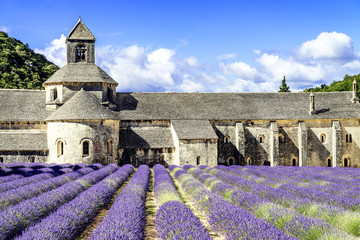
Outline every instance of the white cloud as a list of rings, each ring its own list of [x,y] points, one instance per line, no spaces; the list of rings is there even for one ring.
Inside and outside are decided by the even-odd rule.
[[[253,52],[257,55],[258,55],[262,52],[259,50],[254,50]]]
[[[2,31],[6,33],[9,33],[10,28],[6,26],[0,26],[0,31]]]
[[[326,32],[322,32],[317,38],[303,43],[295,52],[299,58],[320,59],[344,59],[344,60],[353,58],[354,54],[353,45],[352,39],[344,33],[330,32],[332,33]]]
[[[106,70],[113,78],[119,82],[118,90],[148,91],[153,88],[164,89],[171,87],[175,84],[172,75],[175,69],[175,64],[172,58],[175,53],[174,50],[161,48],[153,51],[147,51],[143,48],[135,45],[125,48],[118,48],[110,46],[106,47],[98,48],[96,56],[98,65]]]
[[[257,72],[256,68],[251,67],[249,64],[242,62],[235,62],[229,64],[219,63],[220,68],[224,71],[225,74],[230,75],[234,75],[241,78],[249,79],[253,79]]]
[[[282,77],[286,76],[287,82],[293,91],[324,83],[328,84],[335,80],[339,80],[346,74],[352,75],[359,73],[360,65],[360,55],[354,51],[351,38],[344,34],[334,32],[330,33],[322,33],[315,39],[305,42],[299,47],[289,51],[291,55],[270,54],[259,50],[253,50],[257,54],[254,65],[241,61],[234,61],[237,55],[233,53],[218,56],[218,62],[210,64],[201,63],[195,56],[184,58],[177,58],[175,50],[166,48],[149,49],[136,45],[126,47],[106,46],[96,48],[96,63],[102,68],[113,78],[119,82],[118,91],[150,91],[223,92],[262,92],[277,91],[281,83]],[[36,49],[36,51],[42,53],[50,60],[61,66],[66,63],[65,36],[63,35],[58,39],[54,39],[49,46],[43,50]]]
[[[45,55],[48,60],[51,61],[57,65],[61,67],[65,65],[66,63],[66,47],[65,40],[66,42],[66,37],[62,34],[60,38],[59,39],[55,39],[52,41],[50,46],[45,48],[44,50],[36,49],[34,51],[42,54]]]
[[[232,60],[236,58],[237,56],[237,54],[235,53],[227,53],[229,54],[220,55],[215,58],[218,60],[224,60],[222,61],[227,60]]]

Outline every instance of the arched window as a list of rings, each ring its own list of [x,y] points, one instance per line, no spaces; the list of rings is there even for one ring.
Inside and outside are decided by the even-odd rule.
[[[235,163],[235,158],[233,156],[229,156],[227,160],[227,164],[228,166],[236,164]]]
[[[265,160],[263,164],[265,166],[270,166],[271,165],[270,161]]]
[[[279,134],[279,143],[285,143],[285,136],[283,134]]]
[[[60,139],[57,143],[57,156],[59,157],[63,155],[64,153],[64,144]]]
[[[159,159],[160,161],[161,162],[165,161],[165,154],[162,153],[162,155],[161,153]]]
[[[294,156],[292,159],[292,166],[297,166],[297,160]]]
[[[85,157],[89,156],[89,141],[86,140],[82,142],[82,153],[83,157]]]
[[[197,156],[196,159],[196,164],[199,165],[200,165],[200,156]]]
[[[56,100],[57,98],[57,88],[56,87],[50,90],[50,97],[52,101]]]
[[[112,154],[112,140],[110,139],[108,140],[107,141],[107,153],[110,157]]]
[[[323,143],[327,142],[326,141],[326,134],[322,133],[320,136],[320,141]]]
[[[4,162],[4,158],[2,157],[0,157],[0,162],[3,163]]]
[[[229,136],[225,136],[224,139],[224,143],[227,143],[225,144],[230,143],[230,137]]]
[[[35,161],[35,156],[30,156],[29,158],[29,162],[32,163],[36,162]]]
[[[346,134],[346,143],[351,143],[352,141],[352,135],[350,134]]]
[[[136,163],[136,156],[135,155],[131,155],[130,158],[130,163],[134,165],[138,165]]]
[[[327,167],[332,167],[332,159],[333,158],[329,157],[327,159]]]
[[[76,48],[76,62],[85,61],[85,55],[86,49],[84,45],[78,45]]]
[[[343,158],[343,167],[350,167],[350,159],[348,157],[344,157],[346,158]]]
[[[263,134],[259,135],[258,139],[259,143],[264,143],[264,140],[265,138]]]
[[[248,157],[246,163],[247,161],[247,165],[253,165],[253,162],[251,157]]]

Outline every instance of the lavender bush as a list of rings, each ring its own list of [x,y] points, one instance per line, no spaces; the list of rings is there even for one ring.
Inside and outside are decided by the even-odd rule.
[[[117,197],[104,220],[99,225],[97,229],[90,235],[90,240],[119,239],[144,239],[144,229],[146,217],[145,210],[145,203],[150,174],[150,168],[146,165],[140,165],[135,174]]]
[[[155,218],[155,225],[157,232],[157,237],[161,239],[211,239],[209,234],[200,221],[184,203],[178,193],[171,178],[169,173],[163,165],[158,164],[153,167],[154,175],[154,193],[156,201],[160,207],[157,211]]]
[[[37,224],[25,230],[20,237],[16,238],[17,239],[27,240],[58,239],[74,239],[91,221],[96,215],[100,209],[104,207],[108,203],[115,192],[126,180],[133,171],[132,165],[124,165],[123,167],[90,188],[80,194],[70,202],[61,206],[58,210],[54,212]]]
[[[30,225],[40,220],[59,207],[63,204],[70,201],[80,193],[118,169],[117,164],[111,164],[96,171],[91,172],[76,180],[68,183],[48,192],[43,193],[36,197],[23,201],[16,205],[11,206],[0,212],[0,235],[0,239],[7,239],[12,237],[16,234],[18,234]]]

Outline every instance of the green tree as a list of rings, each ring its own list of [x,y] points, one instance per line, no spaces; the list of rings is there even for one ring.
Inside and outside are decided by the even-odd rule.
[[[290,88],[286,83],[286,79],[284,75],[279,91],[277,92],[291,92],[290,89]]]
[[[56,72],[59,68],[55,65],[47,60],[43,55],[36,53],[31,49],[30,49],[28,44],[24,44],[20,41],[10,37],[4,32],[0,32],[0,88],[12,88],[16,89],[20,88],[31,89],[42,89],[42,83],[48,79],[52,74]]]

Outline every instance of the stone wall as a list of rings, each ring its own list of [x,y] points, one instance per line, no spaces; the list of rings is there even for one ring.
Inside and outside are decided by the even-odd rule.
[[[179,147],[178,152],[179,150],[180,166],[190,164],[195,166],[198,165],[207,165],[212,167],[217,165],[217,140],[207,140],[179,140]]]
[[[142,164],[147,164],[151,166],[152,166],[159,163],[164,165],[167,166],[174,164],[174,155],[175,149],[173,148],[162,148],[158,149],[119,149],[119,158],[118,163],[120,166],[126,164],[133,164],[134,166],[138,166]]]
[[[62,122],[47,122],[48,132],[47,130],[48,137],[49,155],[48,162],[65,163],[87,163],[89,164],[99,162],[105,164],[115,162],[118,157],[118,153],[117,148],[119,140],[119,121],[105,120],[100,121],[84,121]],[[89,141],[89,155],[83,155],[83,147],[82,145],[84,141]],[[58,141],[63,141],[63,155],[58,156]],[[112,150],[110,154],[108,154],[108,140],[112,140]]]

